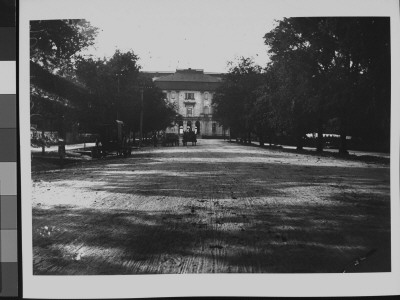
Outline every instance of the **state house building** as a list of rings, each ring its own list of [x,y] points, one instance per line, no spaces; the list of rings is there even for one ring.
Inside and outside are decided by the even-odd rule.
[[[208,138],[229,136],[229,130],[226,130],[213,119],[213,113],[212,102],[214,94],[217,88],[221,84],[222,78],[222,74],[206,73],[201,69],[177,69],[175,73],[153,73],[153,80],[156,86],[160,88],[164,93],[167,101],[175,104],[178,112],[183,118],[174,126],[167,129],[166,132],[182,134],[184,131],[191,130],[195,132],[200,137]]]

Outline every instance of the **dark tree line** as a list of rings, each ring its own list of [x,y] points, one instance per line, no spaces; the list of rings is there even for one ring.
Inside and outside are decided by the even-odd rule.
[[[80,51],[94,45],[99,29],[92,26],[88,21],[80,19],[66,19],[62,20],[39,20],[30,22],[30,57],[31,61],[41,66],[52,73],[64,76],[73,76],[74,66],[74,62],[80,56]]]
[[[389,150],[390,139],[390,19],[382,17],[348,17],[312,18],[286,18],[278,22],[275,28],[264,36],[265,44],[269,47],[270,61],[264,69],[253,64],[250,59],[243,58],[229,70],[226,80],[217,93],[215,100],[216,117],[225,127],[230,127],[233,134],[246,140],[252,135],[256,135],[262,144],[267,140],[272,144],[278,137],[282,139],[287,138],[296,143],[298,149],[302,149],[305,135],[309,133],[318,133],[317,151],[323,151],[323,133],[340,134],[340,153],[347,153],[347,135],[359,140],[364,147]]]
[[[143,132],[166,129],[176,118],[175,108],[166,102],[161,91],[153,85],[152,81],[141,76],[140,72],[139,57],[132,51],[122,52],[117,50],[111,58],[95,58],[82,55],[82,50],[94,45],[98,30],[85,20],[43,20],[30,22],[31,94],[31,118],[33,123],[39,123],[42,128],[46,124],[54,124],[50,126],[64,136],[65,131],[75,125],[79,126],[80,130],[87,133],[94,133],[104,124],[112,124],[116,119],[121,120],[133,131],[139,131],[140,114],[143,109]],[[140,89],[143,88],[144,101],[142,106]]]
[[[118,50],[110,59],[105,59],[81,58],[76,65],[76,73],[79,80],[84,83],[94,97],[94,101],[89,104],[88,111],[88,116],[93,124],[97,124],[106,123],[111,124],[112,121],[118,119],[123,121],[132,129],[138,131],[139,129],[140,114],[143,108],[143,128],[144,132],[149,132],[162,130],[171,125],[176,116],[176,111],[175,107],[165,101],[163,93],[153,84],[152,80],[145,77],[140,73],[140,66],[138,63],[138,56],[131,51],[123,53]],[[143,107],[142,109],[141,89],[143,89]]]
[[[74,78],[74,63],[79,54],[79,51],[93,45],[98,29],[83,20],[39,20],[30,22],[30,91],[31,123],[36,124],[41,132],[40,139],[35,141],[42,144],[44,153],[44,145],[49,142],[44,136],[44,131],[57,131],[60,137],[65,138],[67,128],[76,127],[84,117],[82,112],[86,106],[86,102],[89,96],[86,90]]]

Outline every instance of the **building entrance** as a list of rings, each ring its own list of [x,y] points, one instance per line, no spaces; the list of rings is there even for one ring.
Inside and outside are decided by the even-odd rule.
[[[191,121],[187,121],[186,131],[187,130],[188,131],[192,131],[192,125]]]

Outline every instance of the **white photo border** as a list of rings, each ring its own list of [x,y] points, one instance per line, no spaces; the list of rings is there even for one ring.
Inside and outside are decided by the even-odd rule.
[[[29,78],[29,20],[64,19],[69,18],[90,20],[90,16],[95,12],[107,15],[107,11],[102,11],[101,5],[112,0],[20,0],[20,24],[19,83],[21,179],[23,270],[23,296],[31,298],[126,298],[200,296],[353,296],[400,295],[400,256],[400,246],[399,166],[399,143],[400,137],[398,112],[400,112],[400,19],[399,0],[283,0],[252,0],[259,5],[276,12],[276,19],[283,17],[324,16],[389,16],[391,20],[391,53],[392,57],[391,80],[392,97],[391,112],[391,205],[392,271],[387,273],[332,274],[206,274],[170,275],[54,276],[43,276],[33,275],[32,243],[32,223],[31,188]],[[113,0],[114,5],[134,6],[139,0]],[[223,5],[229,5],[234,1],[246,0],[188,0],[192,1],[202,1],[206,6],[208,1],[218,1]],[[149,4],[158,5],[162,2],[174,2],[183,0],[146,0]]]

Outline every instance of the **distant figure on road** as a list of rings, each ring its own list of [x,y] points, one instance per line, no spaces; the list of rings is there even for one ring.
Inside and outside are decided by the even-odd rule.
[[[157,135],[155,132],[153,135],[153,143],[154,147],[157,147],[158,140]]]
[[[93,151],[92,156],[98,158],[96,157],[101,157],[102,155],[102,144],[100,140],[96,139],[95,142],[95,149]]]
[[[189,132],[189,138],[192,143],[193,145],[193,143],[196,144],[197,142],[196,135],[194,131],[190,131],[192,132]]]
[[[188,133],[189,132],[185,131],[183,133],[183,139],[182,140],[183,146],[186,146],[188,138]]]

